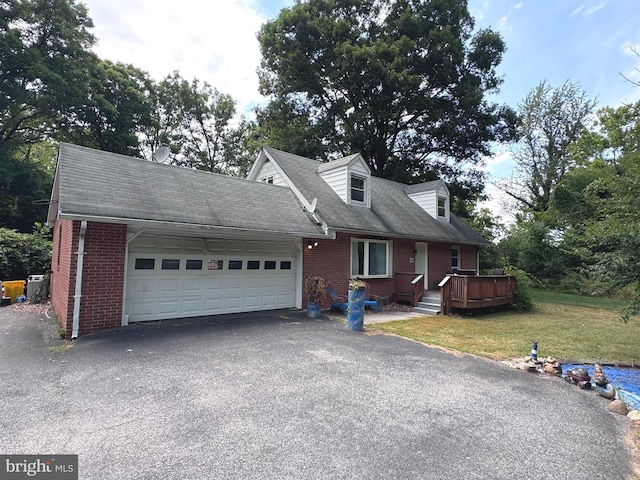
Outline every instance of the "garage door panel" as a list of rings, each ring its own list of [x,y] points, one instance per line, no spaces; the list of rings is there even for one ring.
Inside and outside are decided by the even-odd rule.
[[[262,302],[264,307],[271,307],[275,308],[277,305],[276,299],[276,295],[263,295],[262,298],[263,302]]]
[[[295,307],[296,277],[295,248],[291,243],[220,240],[161,236],[150,238],[146,234],[131,241],[127,271],[127,286],[125,310],[130,322],[160,319],[208,315],[247,311],[254,311]],[[180,266],[176,269],[168,270],[167,265]]]
[[[222,298],[217,298],[213,299],[205,299],[205,306],[204,310],[208,312],[217,313],[221,313],[223,310],[223,302]]]
[[[183,288],[184,292],[188,295],[198,294],[202,294],[202,281],[200,278],[190,279],[188,278],[183,280]]]
[[[258,296],[245,296],[244,300],[244,307],[251,309],[255,309],[261,306],[260,297]]]
[[[178,304],[179,306],[179,299],[174,299],[170,300],[164,300],[158,302],[158,315],[165,315],[169,314],[174,315],[178,315],[179,311]]]
[[[184,316],[189,316],[193,314],[199,314],[202,310],[202,302],[200,299],[188,300],[184,299],[183,302],[183,308],[182,308]]]

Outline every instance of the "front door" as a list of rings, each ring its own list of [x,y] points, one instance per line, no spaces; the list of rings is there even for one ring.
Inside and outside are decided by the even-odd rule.
[[[415,268],[415,273],[421,273],[425,275],[424,281],[425,289],[429,289],[428,276],[428,245],[425,243],[416,243],[415,246],[416,253],[415,254],[415,260],[414,264]]]

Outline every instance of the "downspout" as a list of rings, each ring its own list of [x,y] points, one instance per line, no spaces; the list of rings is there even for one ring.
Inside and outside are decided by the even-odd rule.
[[[128,315],[125,311],[126,296],[127,286],[128,268],[129,250],[129,246],[132,241],[136,238],[143,233],[144,229],[142,229],[126,240],[125,248],[124,271],[123,285],[122,304],[122,313],[121,326],[128,326],[129,322]]]
[[[77,256],[78,254],[75,286],[74,305],[71,340],[77,339],[79,332],[80,311],[82,286],[83,267],[85,239],[85,236],[87,228],[87,221],[82,221],[80,229],[78,249]]]

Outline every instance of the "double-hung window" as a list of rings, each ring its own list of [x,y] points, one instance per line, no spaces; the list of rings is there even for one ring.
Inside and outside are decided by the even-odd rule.
[[[353,239],[351,253],[351,277],[375,277],[384,278],[390,276],[390,242],[381,240]]]
[[[365,203],[366,201],[366,180],[362,177],[355,175],[351,175],[351,200],[353,201]]]
[[[456,271],[456,270],[460,269],[460,247],[458,246],[453,246],[451,250],[451,263],[452,271]]]
[[[446,218],[447,206],[447,201],[446,197],[442,196],[438,196],[437,199],[437,214],[439,218]]]

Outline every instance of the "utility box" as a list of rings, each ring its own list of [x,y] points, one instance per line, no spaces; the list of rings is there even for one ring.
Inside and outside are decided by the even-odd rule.
[[[5,297],[5,290],[1,280],[0,283],[0,306],[6,306],[11,304],[11,300],[9,297]]]
[[[30,275],[27,280],[27,289],[26,296],[28,300],[32,301],[32,300],[38,289],[42,284],[44,280],[44,275]]]

